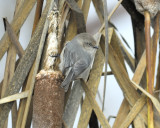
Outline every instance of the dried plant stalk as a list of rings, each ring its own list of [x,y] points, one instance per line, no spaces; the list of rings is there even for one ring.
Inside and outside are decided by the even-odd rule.
[[[1,98],[2,98],[6,97],[4,96],[10,81],[11,81],[12,78],[14,73],[15,68],[16,56],[16,51],[14,46],[12,43],[12,46],[11,44],[7,53],[7,58],[5,70],[3,83],[2,88]],[[4,128],[7,128],[8,123],[8,119],[6,119]]]
[[[108,51],[110,52],[109,57],[109,63],[111,67],[112,71],[114,74],[120,86],[124,92],[124,95],[126,95],[126,98],[131,106],[133,106],[140,97],[140,95],[136,92],[134,88],[130,87],[132,86],[132,84],[129,79],[121,63],[120,62],[120,61],[114,51],[112,47],[109,45],[110,50]],[[139,113],[142,118],[143,118],[146,124],[147,124],[147,120],[146,111],[147,113],[146,107],[143,107],[143,108],[140,113]],[[155,127],[158,127],[159,125],[158,121],[155,121]],[[123,74],[123,76],[122,78],[120,74]],[[115,65],[118,63],[120,65]],[[155,115],[156,117],[154,118],[157,118],[157,115]]]
[[[150,23],[151,21],[149,12],[146,11],[144,14],[145,16],[145,40],[146,44],[145,42],[146,46],[146,60],[147,74],[146,72],[147,76],[146,74],[147,82],[147,90],[152,96],[153,92],[153,86],[152,82],[153,76],[151,66],[152,65],[151,62],[151,46],[150,31]],[[153,105],[150,99],[147,99],[148,109],[148,127],[150,128],[154,128],[153,113]]]
[[[47,44],[45,48],[44,55],[43,66],[42,64],[43,69],[38,73],[37,78],[38,79],[36,83],[34,92],[33,111],[33,126],[34,128],[39,127],[51,128],[55,127],[60,128],[62,127],[62,117],[64,105],[64,96],[65,92],[64,91],[60,86],[63,80],[63,76],[60,72],[54,71],[56,70],[58,66],[56,62],[57,58],[57,55],[59,51],[59,24],[60,16],[56,6],[54,2],[53,8],[48,17],[50,21],[49,26]]]
[[[4,81],[2,89],[2,96],[3,96],[5,92],[7,87],[13,76],[15,70],[16,56],[16,45],[14,41],[13,42],[11,38],[10,38],[12,42],[9,47],[8,51],[7,52],[7,59],[5,72],[4,77]],[[15,101],[12,108],[12,128],[15,128],[16,127],[17,113],[17,104]],[[17,0],[16,2],[16,6],[14,14],[14,18],[16,14],[17,16],[18,11],[22,5],[24,1]],[[6,26],[7,32],[9,36],[9,33],[10,33],[11,36],[11,34],[15,34],[14,32],[9,32],[9,31],[9,29],[8,29],[10,26],[8,22],[6,20],[7,24],[4,21],[4,23]],[[5,125],[6,128],[7,126],[8,120],[7,118]]]
[[[152,49],[151,52],[152,57],[151,55],[152,63],[152,74],[153,78],[152,81],[152,85],[154,85],[154,79],[155,81],[154,77],[155,79],[154,75],[155,76],[156,62],[156,58],[157,54],[156,56],[157,51],[157,47],[159,36],[159,25],[160,27],[159,23],[160,17],[160,12],[159,12],[156,17],[155,20],[154,30],[153,41],[151,49]]]
[[[0,100],[0,104],[9,103],[7,102],[17,101],[15,100],[26,98],[28,96],[28,92],[30,91],[24,91],[26,92],[19,93],[6,97],[5,97],[1,99]]]
[[[82,9],[84,17],[85,23],[87,22],[87,19],[90,6],[91,0],[84,0],[83,2]]]
[[[7,93],[6,91],[5,96],[8,96],[17,93],[20,89],[25,80],[32,65],[35,59],[39,44],[40,40],[39,36],[42,34],[43,28],[48,12],[48,10],[50,2],[48,3],[47,3],[45,8],[43,12],[43,14],[37,28],[36,29],[34,35],[31,40],[30,43],[27,48],[23,57],[22,57],[20,62],[17,68],[16,69],[15,73],[7,89]],[[6,104],[0,105],[0,127],[2,127],[4,126],[4,122],[13,104],[12,102]]]
[[[125,118],[126,118],[130,110],[129,105],[129,104],[125,98],[124,100],[123,100],[118,112],[117,116],[113,125],[113,128],[118,128],[119,127],[119,123],[120,125],[124,119]]]
[[[137,109],[140,107],[143,107],[146,102],[145,101],[146,97],[145,99],[145,96],[144,96],[139,99],[138,100],[132,108],[131,111],[130,111],[124,121],[124,118],[123,121],[120,126],[120,128],[124,128],[128,127],[133,120],[136,116],[137,114],[138,116],[138,112],[139,113],[141,109]]]
[[[31,69],[27,83],[27,87],[28,86],[30,85],[29,90],[29,94],[27,99],[25,108],[23,118],[21,127],[25,127],[26,125],[27,117],[29,112],[30,104],[32,103],[31,99],[32,101],[32,95],[34,87],[35,78],[38,71],[38,69],[40,61],[42,54],[43,47],[45,42],[45,38],[47,34],[48,24],[47,16],[53,7],[54,1],[55,0],[48,0],[46,6],[46,7],[48,10],[46,14],[47,14],[45,18],[43,16],[44,11],[42,14],[42,16],[40,20],[40,22],[43,17],[45,20],[44,26],[42,31],[42,35],[40,41],[40,43],[36,59]]]
[[[37,4],[35,14],[33,26],[32,30],[32,34],[33,34],[35,30],[41,15],[43,5],[43,1],[45,0],[37,0]]]
[[[33,105],[34,103],[33,110],[33,128],[61,128],[62,126],[62,119],[64,100],[64,90],[60,87],[61,83],[63,80],[63,75],[59,72],[49,72],[46,71],[41,74],[41,72],[38,74],[36,83],[35,85],[34,96]]]
[[[135,71],[135,73],[132,79],[134,82],[139,84],[144,72],[146,65],[146,53],[144,52]],[[113,127],[115,128],[119,126],[119,122],[120,124],[123,120],[124,122],[125,117],[127,119],[128,110],[126,111],[124,111],[128,108],[129,110],[129,105],[126,100],[127,99],[124,99],[121,106],[119,110],[119,112],[117,116],[116,120]],[[141,110],[143,106],[139,108],[139,112]],[[135,118],[132,114],[132,118],[134,119]],[[146,100],[144,99],[145,100],[141,102],[143,102]],[[135,87],[136,89],[138,88],[136,87]],[[122,117],[124,118],[121,118]]]
[[[4,21],[6,25],[6,29],[8,33],[8,37],[9,36],[11,41],[14,45],[16,49],[17,53],[19,56],[20,59],[24,54],[24,51],[19,41],[18,40],[16,35],[11,27],[12,26],[8,23],[7,19],[4,18]]]
[[[20,8],[19,8],[17,13],[14,18],[11,24],[11,25],[13,29],[16,33],[16,35],[19,31],[21,27],[25,21],[27,17],[32,9],[36,1],[37,0],[28,0],[24,2],[23,3]],[[0,42],[0,48],[1,50],[0,55],[0,59],[2,58],[4,54],[7,50],[10,44],[11,43],[7,34],[8,33],[5,33]]]
[[[27,103],[26,105],[27,99],[22,99],[19,106],[18,113],[18,117],[16,123],[16,127],[21,127],[22,120],[24,115],[24,111],[26,107]],[[43,0],[38,0],[37,3],[37,5],[35,15],[34,22],[32,30],[32,34],[33,34],[39,21],[39,19],[41,15],[42,8],[43,2]],[[33,101],[32,99],[31,101],[30,106],[28,114],[27,122],[26,123],[26,127],[30,127],[31,122],[32,118],[33,104],[32,105]],[[26,91],[29,90],[29,89],[31,85],[31,83],[27,83],[27,85],[24,85],[22,89],[22,91]],[[32,74],[32,72],[29,73]]]
[[[46,70],[54,70],[58,68],[55,66],[57,66],[56,62],[57,58],[59,55],[60,44],[59,39],[59,27],[60,29],[59,25],[61,16],[60,15],[58,10],[57,9],[56,5],[54,5],[53,11],[51,11],[48,17],[49,21],[50,21],[49,26],[47,41],[46,48],[45,46],[44,59],[43,68]]]
[[[94,96],[93,95],[85,83],[84,80],[81,79],[82,84],[83,88],[85,91],[87,97],[95,112],[103,128],[111,128],[108,122],[103,113],[99,107],[96,101],[95,100]]]

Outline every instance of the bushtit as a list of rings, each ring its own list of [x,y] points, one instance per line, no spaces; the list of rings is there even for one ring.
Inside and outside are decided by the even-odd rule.
[[[90,34],[86,33],[81,33],[76,36],[69,42],[65,45],[60,56],[60,59],[61,63],[59,64],[59,68],[65,77],[64,81],[62,82],[61,87],[65,89],[65,91],[67,91],[69,87],[70,82],[77,79],[81,78],[85,80],[86,82],[86,75],[87,77],[91,68],[92,64],[96,51],[98,48],[98,47],[95,40]]]

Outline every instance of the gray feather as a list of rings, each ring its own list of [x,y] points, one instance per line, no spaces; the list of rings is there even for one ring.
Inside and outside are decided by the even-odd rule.
[[[61,85],[62,88],[64,88],[65,92],[68,90],[71,80],[72,82],[73,76],[73,71],[72,70],[74,69],[70,68],[68,73]]]

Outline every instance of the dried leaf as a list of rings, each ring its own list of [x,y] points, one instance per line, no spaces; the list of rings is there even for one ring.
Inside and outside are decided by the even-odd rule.
[[[137,84],[135,82],[131,81],[133,84],[133,86],[135,86],[140,90],[148,97],[150,98],[155,107],[159,113],[160,115],[160,104],[158,100],[153,96],[150,94]]]

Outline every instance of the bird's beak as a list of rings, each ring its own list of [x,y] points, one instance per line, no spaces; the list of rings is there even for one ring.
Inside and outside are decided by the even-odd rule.
[[[93,46],[93,48],[98,49],[98,46]]]

